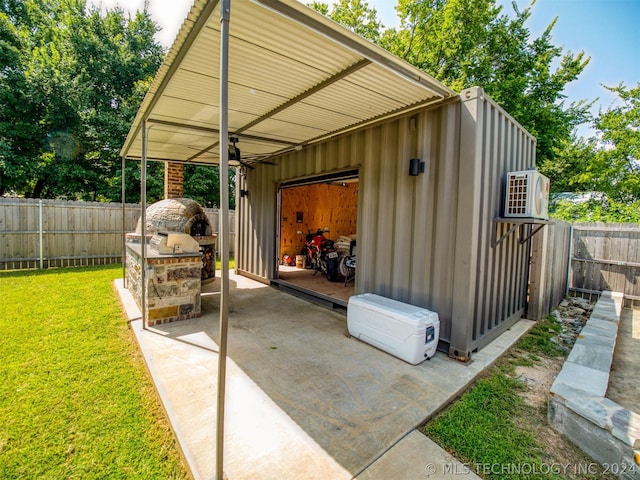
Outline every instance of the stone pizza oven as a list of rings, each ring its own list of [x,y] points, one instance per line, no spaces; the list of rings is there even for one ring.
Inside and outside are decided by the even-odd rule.
[[[145,242],[147,246],[144,263],[142,259],[142,226],[139,220],[135,233],[126,234],[126,250],[127,286],[140,308],[145,308],[147,323],[150,326],[201,316],[201,296],[202,284],[215,280],[215,257],[216,235],[212,233],[210,224],[204,211],[197,202],[183,197],[163,200],[147,207],[146,214]],[[145,286],[143,290],[142,277],[144,267]]]
[[[206,214],[198,202],[187,198],[172,198],[160,201],[149,206],[146,211],[146,232],[148,236],[160,233],[176,232],[189,234],[199,243],[202,254],[203,267],[202,265],[201,280],[203,284],[215,280],[215,261],[216,235],[212,234],[212,230]],[[141,234],[141,221],[139,220],[136,229],[136,234]]]

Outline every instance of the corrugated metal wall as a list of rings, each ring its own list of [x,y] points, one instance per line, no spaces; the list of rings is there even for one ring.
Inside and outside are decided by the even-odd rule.
[[[535,139],[492,100],[478,86],[461,92],[463,105],[461,117],[460,172],[458,191],[458,230],[456,250],[455,282],[458,291],[454,303],[450,355],[458,357],[467,357],[472,350],[481,347],[507,328],[523,314],[526,304],[530,242],[520,245],[516,232],[492,249],[492,234],[503,235],[511,225],[494,223],[494,219],[502,216],[507,172],[535,168]]]
[[[273,278],[277,261],[277,182],[359,167],[358,262],[355,293],[372,292],[437,311],[441,320],[441,339],[461,355],[476,347],[483,337],[524,307],[528,250],[512,237],[494,251],[490,244],[493,219],[501,214],[503,184],[507,171],[533,167],[535,160],[535,141],[478,89],[472,89],[462,100],[347,134],[275,159],[277,166],[263,165],[247,171],[238,188],[250,191],[248,197],[238,200],[237,212],[239,221],[236,265],[240,271],[267,280]],[[408,176],[410,158],[419,158],[426,162],[425,173],[415,177]]]

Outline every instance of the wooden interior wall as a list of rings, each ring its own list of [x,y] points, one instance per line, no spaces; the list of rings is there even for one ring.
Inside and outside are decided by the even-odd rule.
[[[358,182],[342,184],[317,184],[286,188],[281,191],[281,212],[280,259],[285,253],[293,257],[299,254],[304,245],[305,235],[310,231],[314,232],[318,229],[329,229],[325,236],[333,240],[342,235],[351,235],[356,233],[358,202]],[[297,212],[302,212],[302,223],[297,223]]]

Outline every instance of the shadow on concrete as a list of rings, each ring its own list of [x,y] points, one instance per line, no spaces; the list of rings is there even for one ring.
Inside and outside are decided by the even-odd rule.
[[[226,436],[229,453],[225,461],[225,471],[230,479],[253,478],[286,478],[353,478],[362,472],[416,427],[445,406],[459,394],[532,324],[527,321],[519,322],[512,330],[475,355],[472,363],[462,364],[439,352],[432,360],[413,366],[348,336],[345,316],[245,278],[232,276],[228,342],[229,372],[227,394]],[[215,390],[216,380],[219,297],[215,283],[202,294],[203,317],[155,327],[146,331],[134,325],[138,340],[183,449],[196,478],[209,478],[214,466]]]

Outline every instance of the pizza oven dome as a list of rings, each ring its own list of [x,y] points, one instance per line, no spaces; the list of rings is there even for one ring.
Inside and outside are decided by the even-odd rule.
[[[149,206],[146,211],[146,234],[156,234],[159,232],[175,232],[186,233],[196,238],[206,236],[212,236],[212,230],[206,214],[198,202],[187,198],[173,198],[159,201]],[[136,233],[141,233],[141,220],[139,220],[136,229]]]
[[[198,242],[202,254],[203,264],[201,280],[205,283],[215,280],[215,260],[216,234],[212,233],[212,229],[206,214],[198,202],[187,198],[173,198],[159,201],[148,206],[146,210],[146,228],[145,233],[147,238],[160,233],[165,234],[174,232],[187,234],[191,236]],[[142,230],[141,220],[139,219],[135,233],[140,235]]]

